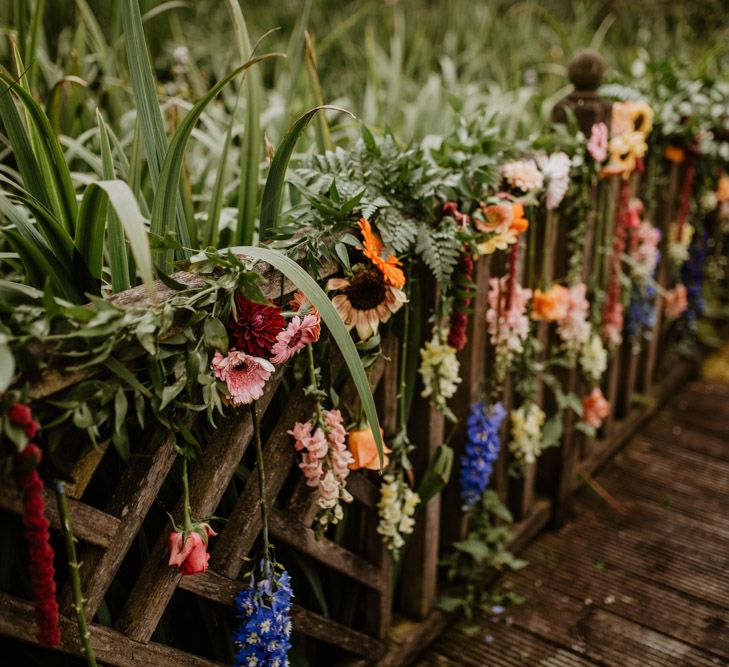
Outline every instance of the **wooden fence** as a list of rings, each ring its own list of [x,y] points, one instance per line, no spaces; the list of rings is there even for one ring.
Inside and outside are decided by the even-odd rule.
[[[239,409],[226,418],[207,443],[201,461],[193,469],[190,482],[192,512],[197,517],[220,513],[222,500],[227,499],[226,524],[211,545],[210,570],[185,578],[167,564],[167,531],[163,529],[142,558],[134,545],[176,463],[176,455],[170,438],[132,458],[102,502],[87,500],[83,490],[94,484],[101,455],[78,463],[76,488],[71,490],[70,508],[74,531],[81,545],[82,581],[94,648],[101,663],[122,667],[186,665],[204,667],[222,664],[211,656],[197,655],[194,641],[173,646],[155,638],[164,614],[176,613],[194,597],[205,598],[230,608],[242,584],[239,578],[260,534],[259,491],[255,476],[240,477],[241,462],[252,459],[252,424],[250,412]],[[315,655],[333,655],[346,664],[404,665],[443,625],[446,617],[436,610],[438,558],[451,542],[464,536],[465,526],[456,479],[422,511],[405,557],[398,596],[393,589],[393,565],[377,533],[377,474],[351,473],[347,485],[355,500],[353,511],[360,517],[358,535],[350,549],[326,538],[316,539],[312,526],[315,500],[294,465],[296,454],[286,430],[309,417],[313,408],[299,388],[285,388],[280,369],[258,404],[265,433],[266,500],[271,507],[270,530],[274,542],[314,564],[325,577],[329,574],[348,580],[358,601],[351,618],[337,621],[307,607],[304,594],[292,611],[294,630],[308,637]],[[583,479],[588,479],[686,377],[691,366],[663,357],[660,295],[651,341],[642,343],[637,354],[628,339],[613,356],[603,389],[613,410],[596,440],[587,440],[568,418],[561,446],[547,451],[520,481],[508,477],[509,449],[503,444],[493,484],[516,518],[512,548],[517,550],[550,522],[558,524],[568,519],[570,497]],[[464,418],[471,403],[481,398],[484,379],[490,371],[485,317],[489,278],[504,272],[495,259],[484,257],[476,264],[474,313],[469,322],[469,343],[459,355],[464,380],[452,404],[457,415]],[[392,333],[384,337],[385,352],[369,374],[385,429],[394,431],[398,346]],[[416,476],[422,473],[431,455],[444,438],[444,419],[425,400],[417,398],[411,418],[410,437],[417,445],[414,462]],[[30,643],[35,637],[32,602],[0,592],[0,634]],[[674,217],[684,166],[666,163],[668,188],[658,188],[654,221],[665,233]],[[608,108],[595,95],[593,86],[584,84],[563,103],[575,109],[582,126],[588,129],[594,120],[607,119]],[[553,245],[547,275],[560,280],[567,270],[566,235],[572,221],[555,214],[551,222],[560,231],[541,241]],[[80,655],[68,584],[61,588],[63,651]],[[34,401],[58,394],[82,378],[56,371],[32,389]],[[101,623],[99,614],[107,594],[120,571],[128,585],[124,605]],[[21,499],[13,487],[0,487],[0,506],[6,512],[21,514]],[[586,270],[599,258],[593,254],[597,199],[585,236]],[[115,296],[117,303],[139,305],[147,298],[141,289]],[[181,515],[181,492],[172,497],[168,487],[165,505],[178,521]],[[272,279],[266,292],[279,299],[292,289]],[[581,385],[577,371],[565,371],[562,380],[574,392]],[[664,248],[656,279],[665,284],[667,255]],[[464,443],[462,431],[452,441],[458,462]],[[635,391],[653,397],[653,403],[631,401]],[[617,176],[609,187],[616,203],[620,188]],[[513,403],[508,382],[502,399],[507,408]],[[59,527],[50,497],[48,509],[53,527]],[[539,327],[540,341],[549,342],[548,326]],[[357,394],[349,388],[344,400],[354,404]],[[617,204],[605,229],[614,229]],[[336,647],[338,652],[314,647],[319,642]],[[424,303],[423,322],[434,304]],[[170,292],[161,285],[158,290],[161,300]],[[554,409],[540,390],[546,411]],[[435,294],[434,286],[424,285],[423,293]],[[635,191],[642,187],[636,176]]]

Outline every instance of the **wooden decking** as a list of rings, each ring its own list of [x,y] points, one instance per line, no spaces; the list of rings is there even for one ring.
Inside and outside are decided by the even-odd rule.
[[[515,667],[534,666],[564,667],[601,666],[640,667],[729,665],[729,385],[698,380],[681,391],[599,475],[596,481],[622,506],[622,514],[599,498],[591,489],[583,489],[575,503],[575,519],[559,531],[544,534],[522,554],[531,564],[520,573],[510,575],[500,584],[527,596],[527,602],[496,617],[480,616],[481,631],[468,637],[453,626],[440,636],[416,664],[420,667]]]

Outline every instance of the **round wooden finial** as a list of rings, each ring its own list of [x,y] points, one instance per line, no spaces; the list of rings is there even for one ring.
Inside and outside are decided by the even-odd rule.
[[[588,91],[595,91],[601,84],[605,69],[605,63],[602,57],[597,51],[590,49],[584,49],[575,53],[570,60],[568,64],[568,75],[569,79],[574,85],[577,90]]]

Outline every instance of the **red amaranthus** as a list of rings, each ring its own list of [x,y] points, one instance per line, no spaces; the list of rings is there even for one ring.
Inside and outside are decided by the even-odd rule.
[[[44,646],[51,648],[60,644],[54,563],[54,553],[50,543],[49,522],[45,515],[44,485],[37,469],[43,455],[39,447],[31,442],[16,456],[17,470],[16,481],[23,494],[23,518],[24,534],[28,545],[30,572],[35,605],[35,615],[38,628],[38,640]],[[24,405],[15,403],[8,411],[8,416],[12,424],[22,429],[28,438],[34,437],[38,429],[37,423],[33,420],[30,408]]]
[[[472,300],[471,295],[472,291],[469,287],[467,290],[469,296],[459,296],[454,301],[451,313],[449,331],[447,344],[457,350],[463,349],[467,342],[466,328],[468,320],[468,315],[467,310],[471,304]],[[456,283],[465,282],[471,283],[473,279],[474,264],[469,252],[464,252],[461,256],[455,274]]]

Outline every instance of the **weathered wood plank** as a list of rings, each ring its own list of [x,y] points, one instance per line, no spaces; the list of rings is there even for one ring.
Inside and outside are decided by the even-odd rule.
[[[91,624],[90,629],[92,646],[99,661],[104,664],[116,667],[168,667],[172,665],[183,665],[187,667],[224,667],[223,663],[201,657],[153,642],[144,644],[133,641],[113,629],[95,624]],[[9,637],[30,643],[36,643],[36,629],[32,603],[0,592],[0,635]],[[82,655],[76,622],[62,615],[59,620],[61,632],[61,643],[59,650],[79,656]]]
[[[116,490],[110,500],[106,510],[109,515],[120,520],[111,541],[112,548],[102,549],[86,549],[81,552],[81,559],[84,564],[80,571],[83,591],[86,599],[86,614],[88,619],[93,618],[118,570],[137,535],[145,518],[176,458],[173,437],[166,437],[152,454],[134,456],[122,475]],[[61,601],[64,612],[71,616],[73,600],[69,582],[61,593]]]
[[[111,543],[120,523],[118,519],[85,503],[69,498],[68,504],[75,537],[82,541],[102,547],[108,547]],[[3,483],[0,487],[0,508],[18,515],[23,515],[23,503],[22,496],[14,486]],[[44,493],[46,515],[53,527],[57,529],[61,526],[55,499],[51,491],[45,488]]]
[[[200,462],[190,473],[190,499],[193,515],[202,517],[209,516],[214,512],[252,437],[252,422],[249,411],[244,409],[230,415],[211,436]],[[172,596],[181,576],[176,569],[167,565],[168,545],[168,535],[162,533],[155,544],[137,581],[134,586],[117,622],[117,628],[132,639],[148,642]],[[283,371],[279,368],[268,383],[266,393],[257,403],[257,410],[265,411],[283,377]],[[181,499],[172,514],[179,522],[183,505]]]
[[[368,635],[340,624],[294,603],[291,610],[292,623],[295,630],[325,642],[345,649],[357,655],[367,656],[375,659],[384,653],[385,649],[384,643]],[[183,577],[180,583],[180,588],[205,598],[230,606],[234,605],[236,594],[246,586],[242,582],[228,578],[209,569],[204,573],[192,576]]]
[[[293,547],[334,570],[352,578],[375,590],[380,591],[389,586],[389,579],[385,580],[381,575],[378,567],[331,541],[325,538],[317,538],[313,530],[293,519],[276,508],[271,508],[269,519],[269,526],[270,534],[274,539]]]

